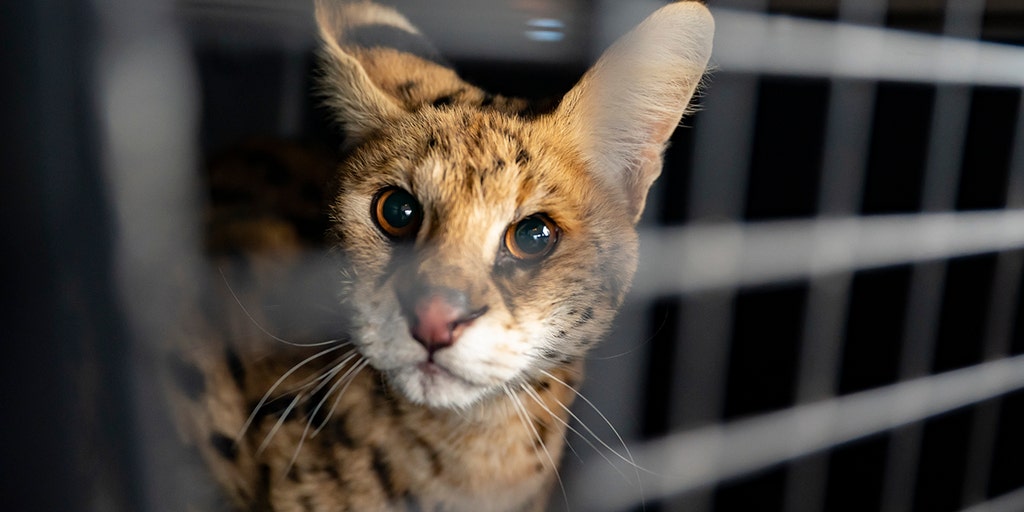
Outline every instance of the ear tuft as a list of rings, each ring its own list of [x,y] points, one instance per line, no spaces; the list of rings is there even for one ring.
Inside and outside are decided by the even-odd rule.
[[[700,84],[711,53],[714,28],[714,21],[708,9],[698,1],[674,3],[661,8],[609,48],[573,89],[564,97],[555,114],[556,121],[568,124],[572,133],[576,134],[581,151],[590,168],[604,179],[621,185],[627,198],[629,212],[635,223],[643,210],[648,189],[660,173],[664,148]]]

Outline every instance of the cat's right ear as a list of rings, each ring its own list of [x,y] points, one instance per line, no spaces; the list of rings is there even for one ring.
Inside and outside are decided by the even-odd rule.
[[[360,62],[342,48],[346,30],[352,26],[352,20],[347,16],[351,11],[350,6],[339,0],[315,0],[315,16],[320,37],[322,41],[321,56],[324,72],[321,88],[325,98],[325,103],[333,112],[335,118],[344,128],[347,144],[353,144],[365,139],[370,134],[379,129],[389,120],[400,116],[404,111],[385,93],[374,84]]]
[[[622,189],[626,199],[627,213],[635,223],[643,210],[648,189],[661,171],[663,150],[700,83],[711,54],[714,22],[708,8],[696,1],[683,1],[664,6],[609,48],[560,103],[553,118],[573,136],[588,167],[600,178]]]

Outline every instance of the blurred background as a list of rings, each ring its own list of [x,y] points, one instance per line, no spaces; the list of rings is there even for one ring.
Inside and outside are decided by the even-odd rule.
[[[709,0],[718,23],[712,73],[697,111],[677,131],[642,222],[642,260],[634,290],[612,336],[591,357],[577,428],[551,506],[556,510],[817,511],[1024,511],[1024,274],[1024,2],[1009,0]],[[154,375],[158,362],[152,340],[174,328],[185,312],[182,285],[206,279],[201,227],[204,163],[237,144],[259,138],[289,139],[331,155],[341,141],[314,97],[315,60],[311,2],[294,0],[34,0],[0,5],[3,57],[3,268],[1,500],[9,510],[180,510],[205,487],[193,461],[177,449]],[[556,98],[570,87],[605,46],[661,4],[654,1],[525,0],[416,2],[391,1],[428,35],[470,82],[503,94]]]

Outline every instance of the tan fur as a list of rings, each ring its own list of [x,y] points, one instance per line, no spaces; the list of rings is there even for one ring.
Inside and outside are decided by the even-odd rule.
[[[460,80],[452,70],[432,60],[386,48],[364,48],[347,42],[347,33],[370,21],[416,34],[416,30],[390,9],[364,4],[342,6],[323,0],[317,3],[317,17],[324,43],[325,99],[346,131],[346,155],[333,176],[338,194],[330,199],[328,245],[336,262],[347,341],[306,348],[266,342],[265,329],[282,333],[255,305],[272,302],[267,291],[298,282],[301,237],[290,237],[279,221],[232,219],[213,229],[245,248],[270,249],[250,258],[248,285],[235,285],[177,360],[183,434],[197,446],[236,507],[247,510],[544,510],[555,476],[586,350],[606,333],[629,288],[637,257],[636,221],[642,211],[647,189],[660,171],[662,151],[696,87],[708,59],[712,23],[706,9],[693,2],[663,8],[611,50],[550,113],[535,114],[523,100],[493,96]],[[462,329],[456,343],[430,354],[414,340],[400,298],[420,289],[455,289],[483,313]],[[371,218],[373,199],[389,186],[407,190],[422,204],[423,220],[412,241],[401,243],[386,237]],[[538,262],[517,261],[503,246],[505,229],[537,213],[556,223],[559,241],[551,253]],[[320,333],[290,333],[286,341],[321,341]]]

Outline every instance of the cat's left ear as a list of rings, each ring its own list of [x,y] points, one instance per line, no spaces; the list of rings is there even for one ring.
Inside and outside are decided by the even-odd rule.
[[[696,0],[670,4],[658,10],[609,48],[571,91],[564,97],[555,113],[556,122],[568,124],[578,143],[588,166],[601,177],[624,187],[630,217],[636,222],[643,210],[649,187],[661,172],[662,154],[669,138],[679,122],[700,82],[710,57],[714,30],[714,21],[708,9]]]
[[[370,4],[354,4],[333,0],[316,0],[315,5],[316,20],[322,42],[322,58],[324,74],[322,88],[325,95],[325,103],[333,112],[336,118],[343,126],[348,144],[359,142],[391,120],[400,117],[404,112],[389,96],[374,84],[360,62],[352,55],[342,48],[348,32],[356,23],[376,23],[390,25],[409,24],[399,15],[390,9]],[[366,16],[372,17],[368,22]]]

